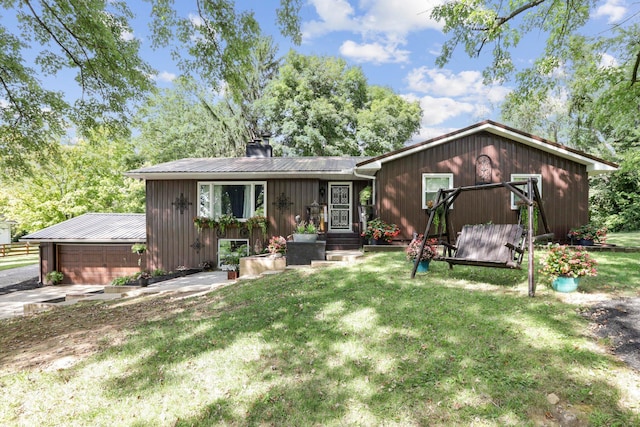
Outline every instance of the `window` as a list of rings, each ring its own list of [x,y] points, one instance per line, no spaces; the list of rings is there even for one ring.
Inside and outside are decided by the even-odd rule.
[[[453,173],[427,173],[422,175],[422,192],[423,196],[422,201],[422,208],[427,210],[427,202],[431,200],[434,202],[436,201],[438,192],[440,188],[449,189],[453,188]]]
[[[542,198],[542,178],[541,174],[511,174],[511,181],[526,181],[529,177],[537,178],[537,184],[538,192]],[[511,209],[518,209],[517,203],[521,198],[517,196],[514,193],[510,192],[511,196]],[[525,184],[520,186],[515,186],[525,193],[527,189]]]
[[[255,215],[262,215],[266,216],[266,182],[200,182],[198,186],[199,216],[214,218],[218,218],[223,215],[232,215],[241,220],[246,219]]]
[[[223,270],[228,270],[229,268],[225,262],[225,258],[230,254],[235,252],[241,257],[249,255],[248,239],[218,239],[218,267]]]

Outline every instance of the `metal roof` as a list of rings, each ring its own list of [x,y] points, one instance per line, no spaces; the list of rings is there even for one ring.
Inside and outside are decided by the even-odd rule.
[[[370,157],[330,156],[320,157],[251,157],[225,158],[188,158],[133,170],[126,173],[128,177],[148,179],[208,179],[212,178],[225,179],[232,179],[294,177],[299,178],[325,176],[345,178],[354,178],[354,168],[357,163],[366,160]]]
[[[146,241],[146,215],[134,213],[87,213],[22,237],[21,240],[48,242],[89,243],[133,243]]]

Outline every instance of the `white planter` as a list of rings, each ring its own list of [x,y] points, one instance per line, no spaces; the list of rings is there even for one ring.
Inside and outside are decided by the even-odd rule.
[[[317,241],[317,234],[298,234],[294,233],[293,236],[293,241],[295,242],[299,242],[304,243],[304,242],[308,243],[312,243]]]

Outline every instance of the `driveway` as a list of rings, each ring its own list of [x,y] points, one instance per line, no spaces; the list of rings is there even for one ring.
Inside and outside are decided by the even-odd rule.
[[[4,288],[24,282],[35,278],[36,283],[38,281],[39,271],[39,265],[37,264],[27,266],[9,269],[0,271],[0,292]]]

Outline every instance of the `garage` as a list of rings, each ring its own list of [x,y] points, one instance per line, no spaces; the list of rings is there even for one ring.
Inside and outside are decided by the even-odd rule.
[[[139,271],[137,254],[131,253],[131,244],[73,244],[56,244],[58,271],[63,273],[65,278],[62,283],[103,284],[109,284],[114,278],[134,274]]]
[[[146,242],[146,218],[144,214],[88,213],[25,236],[20,240],[40,243],[40,282],[45,283],[47,273],[55,270],[64,274],[62,284],[94,284],[109,285],[114,278],[134,274],[144,268],[146,264],[145,254],[139,255],[130,251],[133,244]]]

